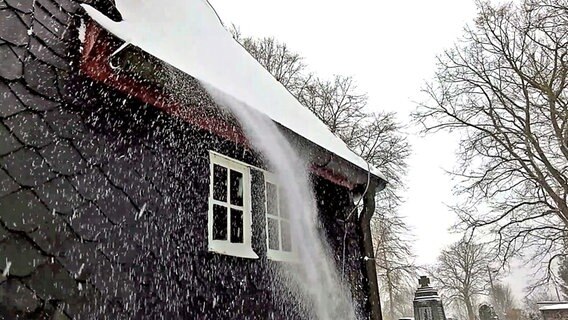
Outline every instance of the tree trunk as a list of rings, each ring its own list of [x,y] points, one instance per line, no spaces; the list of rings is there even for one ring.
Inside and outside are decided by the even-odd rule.
[[[475,310],[474,309],[470,298],[469,297],[465,297],[464,301],[466,306],[468,317],[469,320],[476,320]]]
[[[389,298],[389,319],[391,320],[395,320],[394,314],[394,310],[393,291],[394,289],[392,283],[390,272],[392,272],[388,269],[388,265],[386,274],[387,278],[387,287]]]

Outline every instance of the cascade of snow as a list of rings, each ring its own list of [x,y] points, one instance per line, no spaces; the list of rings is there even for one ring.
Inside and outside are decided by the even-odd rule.
[[[290,283],[291,289],[298,285],[301,291],[309,296],[310,300],[309,304],[319,319],[355,319],[356,315],[348,289],[343,286],[334,263],[328,254],[327,245],[317,231],[317,209],[308,178],[307,167],[278,129],[271,119],[257,112],[252,110],[235,99],[203,83],[206,89],[219,105],[228,107],[240,123],[248,139],[257,150],[261,152],[268,161],[271,168],[277,176],[280,188],[284,191],[284,196],[290,217],[292,240],[299,259],[299,264],[282,264],[287,278],[291,278],[295,283]],[[302,301],[301,297],[297,297],[296,301]]]

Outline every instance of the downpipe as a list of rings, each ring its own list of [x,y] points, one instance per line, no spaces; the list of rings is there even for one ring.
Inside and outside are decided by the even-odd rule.
[[[363,236],[361,246],[363,250],[363,257],[362,265],[363,271],[367,276],[367,293],[368,299],[367,304],[367,308],[370,312],[370,319],[375,320],[382,320],[381,305],[378,284],[373,245],[371,227],[371,219],[375,211],[375,196],[376,192],[383,190],[387,183],[381,180],[378,184],[374,181],[371,182],[367,191],[363,196],[363,208],[359,220],[359,222]]]

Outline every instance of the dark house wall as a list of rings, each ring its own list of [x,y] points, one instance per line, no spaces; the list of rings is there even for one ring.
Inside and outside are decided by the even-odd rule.
[[[78,28],[82,11],[76,2],[69,0],[0,0],[0,318],[50,319],[54,317],[88,319],[160,318],[164,319],[305,318],[310,317],[294,304],[280,301],[272,275],[274,262],[266,259],[263,198],[263,176],[260,171],[253,171],[253,248],[261,259],[253,260],[214,254],[207,251],[207,200],[209,189],[209,150],[214,150],[236,159],[262,167],[251,150],[196,129],[182,121],[81,76],[78,66],[79,53]],[[326,235],[339,265],[343,262],[344,215],[350,209],[348,190],[319,178],[313,179]],[[361,233],[352,225],[346,239],[345,273],[352,285],[356,301],[362,305],[365,301],[358,239]],[[7,277],[2,276],[7,262],[11,263]]]

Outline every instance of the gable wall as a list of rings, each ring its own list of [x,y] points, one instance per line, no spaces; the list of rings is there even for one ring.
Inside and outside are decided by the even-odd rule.
[[[307,316],[293,304],[277,301],[279,285],[273,281],[271,263],[265,257],[263,196],[253,198],[253,248],[261,259],[251,260],[207,253],[207,197],[209,186],[209,150],[215,150],[238,160],[257,165],[258,161],[248,150],[203,131],[194,130],[185,123],[81,77],[77,69],[79,6],[72,0],[42,0],[32,1],[0,0],[0,270],[5,269],[4,261],[12,262],[7,277],[0,276],[0,315],[11,317],[43,318],[58,313],[70,318],[101,318],[105,315],[114,318],[232,318],[245,314],[259,318],[302,318]],[[343,225],[335,216],[349,207],[346,189],[316,179],[320,207],[325,217],[324,225],[336,257],[341,261]],[[346,265],[357,296],[362,282],[357,238],[360,233],[353,227],[349,236]],[[262,195],[262,173],[253,171],[253,194]]]

